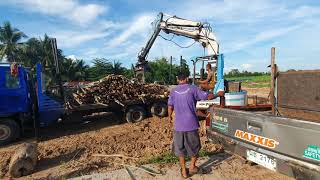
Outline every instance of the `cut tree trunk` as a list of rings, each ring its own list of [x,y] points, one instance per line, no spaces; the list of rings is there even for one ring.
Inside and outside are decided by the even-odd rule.
[[[9,166],[9,173],[12,177],[16,178],[32,174],[36,166],[38,158],[37,157],[38,154],[37,149],[37,145],[33,143],[24,143],[15,150],[15,152],[11,158],[11,160]]]

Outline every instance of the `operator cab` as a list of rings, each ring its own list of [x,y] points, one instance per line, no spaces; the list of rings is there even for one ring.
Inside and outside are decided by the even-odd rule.
[[[223,100],[219,97],[215,99],[211,100],[198,101],[196,105],[196,108],[200,110],[204,110],[208,109],[211,105],[220,105],[224,104],[226,106],[245,106],[247,102],[246,103],[247,92],[243,90],[241,90],[241,82],[236,82],[228,81],[224,79],[224,58],[223,54],[219,54],[221,55],[214,56],[210,56],[198,57],[194,60],[193,61],[193,69],[194,79],[193,83],[195,83],[196,65],[198,62],[202,62],[202,67],[203,70],[204,65],[205,62],[210,63],[215,73],[216,79],[216,83],[214,89],[212,90],[214,94],[216,94],[220,91],[224,91],[225,93],[223,103],[220,101]],[[202,73],[203,74],[204,74],[202,69]]]
[[[220,91],[224,91],[224,86],[223,67],[223,54],[217,56],[216,55],[199,57],[195,58],[195,60],[192,60],[193,64],[193,84],[196,84],[196,67],[197,63],[201,63],[202,64],[202,68],[200,70],[200,78],[203,79],[204,77],[204,64],[207,63],[211,64],[215,77],[216,81],[215,88],[210,91],[214,93],[215,94]],[[211,105],[219,105],[220,103],[220,97],[210,100],[208,100],[198,101],[196,105],[197,109],[201,110],[205,110]]]
[[[10,114],[14,115],[16,113],[27,112],[29,109],[30,105],[28,88],[27,87],[27,78],[28,78],[26,70],[20,65],[16,65],[16,74],[12,74],[11,64],[7,63],[4,63],[0,64],[0,97],[1,101],[0,106],[0,116],[6,116]]]

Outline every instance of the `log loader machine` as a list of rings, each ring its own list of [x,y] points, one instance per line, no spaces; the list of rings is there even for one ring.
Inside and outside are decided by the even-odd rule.
[[[153,23],[154,27],[154,31],[149,39],[138,55],[138,61],[135,67],[135,74],[137,79],[143,82],[145,81],[144,75],[148,68],[148,62],[146,58],[155,41],[159,36],[167,40],[166,38],[162,37],[160,33],[163,32],[167,34],[172,34],[177,36],[181,36],[192,39],[196,42],[200,43],[206,52],[207,53],[205,56],[197,57],[193,59],[193,76],[195,77],[196,65],[199,62],[206,62],[212,64],[212,67],[214,67],[216,76],[216,84],[213,90],[212,90],[215,95],[220,91],[225,91],[225,84],[227,84],[224,78],[224,55],[219,53],[219,44],[217,39],[209,23],[203,22],[194,21],[185,19],[179,17],[166,14],[160,12],[156,19]],[[220,101],[224,98],[216,98],[215,100],[201,101],[197,102],[197,109],[206,110],[210,105],[215,104],[220,104]],[[240,92],[235,92],[232,94],[236,96],[238,95],[243,96],[247,95],[245,91]],[[195,85],[195,78],[192,79]],[[170,38],[169,41],[173,41]],[[202,72],[204,70],[202,66]]]
[[[218,59],[219,55],[219,45],[215,35],[212,31],[210,24],[194,21],[188,20],[174,16],[168,15],[163,13],[159,13],[157,19],[153,22],[154,26],[154,31],[149,39],[138,55],[138,61],[135,68],[136,77],[141,81],[145,82],[144,73],[148,68],[148,67],[146,58],[155,41],[159,36],[162,37],[160,34],[163,30],[166,34],[171,34],[179,36],[182,36],[193,39],[198,42],[207,50],[207,54],[206,58],[212,63],[216,63]]]

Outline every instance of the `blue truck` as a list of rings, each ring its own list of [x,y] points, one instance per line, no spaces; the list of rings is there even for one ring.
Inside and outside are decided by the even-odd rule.
[[[107,105],[95,104],[89,104],[74,106],[70,109],[64,101],[65,97],[59,99],[55,97],[43,87],[44,81],[42,69],[42,66],[39,62],[36,66],[35,76],[31,76],[32,74],[30,70],[22,65],[17,65],[16,73],[14,76],[11,71],[12,69],[11,64],[7,63],[1,63],[0,68],[0,145],[5,145],[15,140],[23,135],[25,131],[30,130],[34,131],[37,136],[40,128],[60,122],[81,123],[85,115],[100,112],[113,112],[120,115],[128,122],[135,122],[145,119],[148,115],[165,116],[166,114],[166,97],[161,100],[157,99],[146,101],[130,101],[123,104],[111,103]],[[65,91],[62,87],[59,91]]]
[[[13,75],[11,72],[11,64],[5,63],[0,64],[0,97],[1,101],[0,106],[0,144],[6,144],[18,138],[24,130],[35,126],[36,124],[44,126],[54,123],[64,114],[64,108],[63,104],[47,96],[42,90],[41,69],[41,65],[37,63],[36,70],[36,83],[33,83],[34,80],[32,79],[28,70],[21,65],[17,65],[17,74]],[[35,119],[39,120],[38,124]]]

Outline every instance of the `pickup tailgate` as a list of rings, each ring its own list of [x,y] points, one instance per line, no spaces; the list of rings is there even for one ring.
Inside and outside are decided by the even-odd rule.
[[[220,134],[242,143],[253,145],[256,151],[261,152],[265,150],[286,156],[296,160],[300,160],[306,162],[319,166],[320,164],[320,123],[294,119],[279,117],[264,114],[219,108],[211,108],[211,124],[210,131]]]

